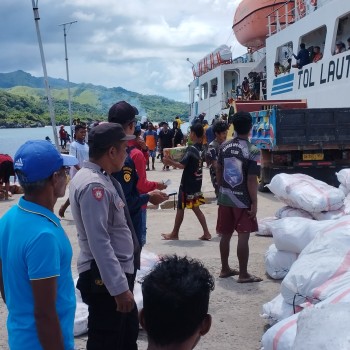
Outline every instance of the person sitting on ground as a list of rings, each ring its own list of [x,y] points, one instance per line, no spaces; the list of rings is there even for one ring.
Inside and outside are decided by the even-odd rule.
[[[200,340],[200,338],[209,332],[211,325],[211,316],[208,312],[209,300],[211,291],[213,291],[215,286],[213,277],[200,261],[184,257],[182,258],[175,256],[166,256],[162,258],[160,263],[145,277],[142,284],[143,304],[143,308],[140,312],[139,316],[140,322],[147,334],[148,338],[148,350],[190,350],[194,349]]]
[[[322,59],[323,58],[323,54],[320,51],[320,47],[318,46],[314,46],[313,52],[314,50],[313,61],[311,62],[315,63]]]
[[[13,195],[10,191],[10,177],[15,175],[14,168],[14,163],[12,158],[7,154],[0,154],[0,185],[1,187],[4,183],[4,199],[7,200],[10,198],[8,197]]]
[[[163,162],[166,165],[170,165],[184,170],[183,171],[179,189],[177,209],[174,225],[172,232],[167,234],[163,233],[162,236],[164,240],[179,240],[179,231],[183,221],[185,208],[192,209],[203,229],[203,235],[198,239],[205,240],[210,240],[211,236],[208,229],[205,217],[199,206],[205,203],[205,200],[201,191],[202,183],[203,162],[202,151],[202,139],[204,131],[203,127],[200,123],[190,126],[190,138],[194,144],[187,147],[186,153],[181,161],[177,162],[169,158],[164,157]]]
[[[276,77],[281,74],[284,73],[284,67],[279,63],[281,62],[275,62],[274,65],[274,71],[275,77]]]
[[[304,66],[310,63],[310,59],[309,52],[306,48],[305,44],[303,43],[300,44],[300,49],[298,53],[298,55],[296,55],[293,53],[294,58],[298,61],[297,62],[295,65],[292,65],[293,68],[297,68],[300,69]]]
[[[335,49],[333,54],[335,55],[346,51],[346,49],[345,44],[341,41],[340,40],[336,42],[336,44]]]

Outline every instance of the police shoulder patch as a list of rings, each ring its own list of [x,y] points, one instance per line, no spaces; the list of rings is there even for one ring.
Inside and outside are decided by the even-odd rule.
[[[100,201],[103,199],[104,195],[104,188],[102,187],[93,187],[92,190],[93,197],[97,200]]]

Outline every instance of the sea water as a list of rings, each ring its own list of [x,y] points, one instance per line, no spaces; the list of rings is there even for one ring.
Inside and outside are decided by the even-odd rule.
[[[54,139],[53,130],[51,126],[46,127],[30,128],[13,128],[0,129],[0,153],[4,154],[8,154],[13,157],[20,146],[24,143],[29,140],[44,140],[47,135],[51,140],[54,144]],[[68,130],[68,127],[65,129]]]

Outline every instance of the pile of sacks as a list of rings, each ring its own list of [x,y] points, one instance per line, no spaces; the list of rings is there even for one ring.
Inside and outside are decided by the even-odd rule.
[[[312,349],[343,349],[350,348],[350,333],[342,324],[350,322],[350,262],[350,216],[346,201],[349,195],[345,190],[350,189],[350,170],[342,170],[337,176],[343,188],[335,188],[308,176],[299,174],[293,175],[281,174],[274,177],[268,188],[289,207],[281,208],[274,218],[265,219],[263,223],[263,234],[269,233],[273,236],[274,244],[266,251],[265,262],[267,272],[272,278],[279,279],[284,278],[281,284],[281,293],[271,301],[263,306],[262,316],[273,326],[262,337],[263,350]]]

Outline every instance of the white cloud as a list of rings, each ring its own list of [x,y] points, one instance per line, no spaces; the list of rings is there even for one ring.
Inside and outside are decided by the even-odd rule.
[[[231,29],[235,8],[241,0],[193,0],[189,1],[179,0],[133,0],[129,1],[101,0],[63,0],[59,2],[52,0],[39,0],[40,22],[49,76],[66,79],[65,70],[63,36],[57,24],[76,20],[79,22],[70,27],[67,37],[70,75],[70,80],[77,83],[83,82],[110,87],[118,86],[141,93],[156,94],[188,102],[188,84],[193,78],[190,64],[186,60],[187,56],[194,63],[223,43],[234,47],[234,55],[239,55],[245,50],[235,42]],[[21,69],[42,77],[42,71],[32,12],[30,6],[22,6],[22,0],[6,1],[4,11],[16,8],[16,17],[21,19],[21,26],[10,17],[0,23],[0,32],[6,32],[3,42],[3,56],[0,60],[0,65],[4,71]],[[19,52],[24,52],[24,46],[26,55],[18,55]]]

